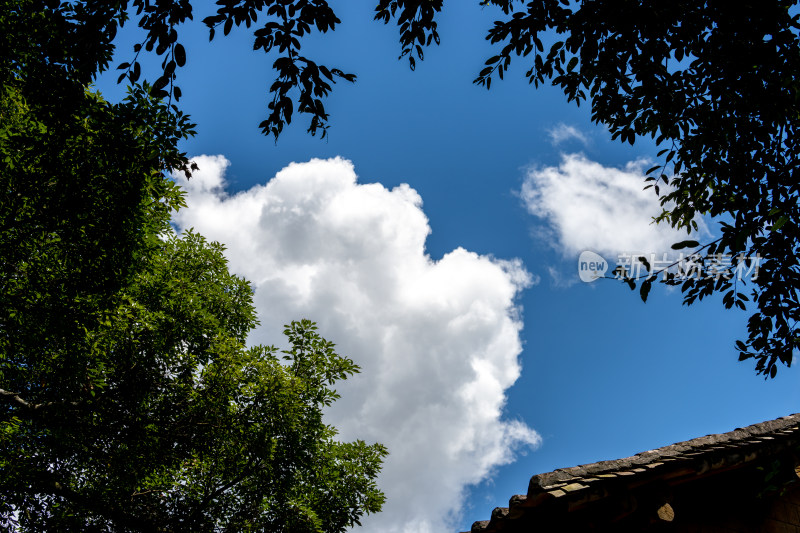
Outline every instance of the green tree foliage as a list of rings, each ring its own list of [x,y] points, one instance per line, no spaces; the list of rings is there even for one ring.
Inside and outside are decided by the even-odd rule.
[[[322,98],[328,95],[337,80],[355,81],[355,75],[320,64],[301,54],[302,38],[315,29],[322,33],[333,30],[340,21],[326,1],[289,0],[249,0],[239,1],[221,0],[216,14],[205,18],[203,22],[209,28],[209,40],[215,39],[218,28],[227,36],[235,26],[245,25],[249,29],[266,10],[266,22],[254,31],[253,48],[267,53],[276,52],[278,57],[272,62],[277,76],[270,88],[272,98],[268,105],[269,116],[258,125],[266,135],[272,135],[277,140],[285,124],[291,124],[296,102],[298,112],[310,116],[308,131],[312,136],[321,131],[321,137],[326,137],[328,117]],[[186,63],[187,52],[179,41],[178,26],[192,17],[192,5],[186,0],[178,1],[122,0],[104,13],[97,12],[100,26],[109,28],[106,50],[110,48],[116,26],[124,24],[128,17],[128,6],[135,8],[139,26],[146,33],[143,41],[134,45],[133,59],[118,66],[123,72],[119,78],[135,83],[140,78],[141,68],[138,58],[143,49],[164,57],[161,65],[162,71],[153,86],[154,95],[179,99],[182,91],[175,83],[177,69]],[[77,20],[79,10],[65,2],[59,6],[65,18]]]
[[[339,532],[358,522],[362,513],[379,511],[384,498],[373,483],[385,453],[383,446],[337,442],[335,429],[323,423],[322,409],[339,397],[331,386],[359,370],[351,360],[339,356],[309,321],[295,322],[286,328],[290,348],[280,353],[275,347],[244,347],[245,335],[256,322],[249,284],[228,273],[221,247],[191,233],[181,238],[173,236],[162,240],[129,285],[114,296],[114,306],[95,313],[97,319],[91,330],[72,334],[84,346],[44,349],[41,339],[4,363],[3,384],[14,391],[0,390],[6,405],[0,436],[0,496],[6,521],[17,515],[22,531],[224,531]]]
[[[181,193],[169,176],[174,171],[192,172],[191,166],[176,143],[193,132],[193,126],[176,107],[159,99],[159,88],[134,83],[125,102],[112,105],[86,89],[88,81],[109,62],[116,23],[125,15],[116,3],[0,0],[0,421],[0,528],[18,531],[230,531],[339,532],[358,522],[362,514],[379,511],[384,497],[374,484],[386,451],[381,445],[336,442],[336,430],[323,422],[322,410],[338,397],[333,385],[358,371],[358,367],[318,335],[312,322],[295,322],[286,328],[288,349],[245,345],[246,334],[256,323],[250,285],[228,272],[221,246],[192,233],[175,237],[169,224],[170,213],[184,204]]]

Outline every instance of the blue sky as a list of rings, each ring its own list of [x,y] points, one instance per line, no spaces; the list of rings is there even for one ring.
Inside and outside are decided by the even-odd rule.
[[[399,56],[396,27],[373,23],[370,2],[348,2],[335,6],[342,23],[335,32],[304,41],[304,54],[358,75],[357,84],[338,83],[325,104],[332,121],[328,139],[311,138],[299,114],[277,143],[261,135],[257,125],[266,116],[272,59],[252,49],[250,32],[242,28],[209,44],[201,13],[180,34],[188,53],[187,66],[179,72],[183,108],[198,124],[198,135],[182,146],[192,156],[217,156],[201,159],[201,174],[187,184],[189,208],[175,219],[179,228],[191,227],[227,245],[232,268],[254,281],[262,326],[251,338],[255,342],[280,343],[279,325],[303,316],[319,322],[323,333],[362,366],[364,372],[341,389],[344,398],[330,416],[346,438],[386,440],[392,454],[384,483],[389,499],[385,516],[366,519],[365,531],[464,531],[514,494],[526,493],[529,476],[561,467],[621,457],[709,433],[719,432],[797,412],[800,396],[795,369],[782,369],[773,381],[756,377],[750,362],[737,363],[732,343],[745,335],[746,312],[724,310],[718,297],[686,308],[679,292],[655,286],[647,303],[616,280],[581,283],[576,270],[579,250],[594,249],[613,262],[619,242],[633,242],[645,252],[668,252],[669,232],[649,228],[642,197],[615,186],[650,165],[635,162],[654,158],[657,150],[647,139],[623,146],[590,121],[589,109],[570,104],[556,88],[529,86],[521,60],[488,91],[470,83],[493,50],[482,37],[499,12],[467,2],[447,4],[439,20],[442,45],[429,49],[414,73]],[[112,101],[122,94],[111,75],[98,81],[99,89]],[[117,62],[131,59],[123,49]]]

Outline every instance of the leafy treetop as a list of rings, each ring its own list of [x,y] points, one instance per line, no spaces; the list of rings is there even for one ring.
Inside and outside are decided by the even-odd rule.
[[[192,233],[177,237],[169,225],[171,213],[185,204],[169,173],[192,168],[176,143],[193,132],[193,126],[178,108],[159,99],[151,85],[134,83],[125,102],[113,105],[86,89],[88,82],[109,59],[119,5],[103,2],[43,2],[35,0],[0,0],[0,288],[3,304],[0,308],[0,525],[15,531],[211,531],[342,532],[379,508],[385,499],[374,483],[386,450],[379,444],[337,442],[335,429],[323,422],[322,409],[338,398],[334,385],[359,370],[351,360],[340,356],[309,321],[287,325],[288,349],[245,345],[246,335],[256,323],[250,284],[228,272],[221,246]]]

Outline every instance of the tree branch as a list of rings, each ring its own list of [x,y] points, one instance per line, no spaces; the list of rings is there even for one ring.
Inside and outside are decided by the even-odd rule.
[[[108,504],[110,503],[80,493],[56,480],[52,474],[46,473],[41,473],[30,486],[36,492],[40,491],[63,498],[89,511],[106,518],[119,525],[141,531],[161,532],[166,530],[149,520],[128,513]]]
[[[0,388],[0,397],[1,397],[11,404],[22,408],[28,411],[37,411],[56,406],[70,406],[74,407],[78,406],[78,402],[47,402],[35,404],[25,400],[17,393],[11,392]]]

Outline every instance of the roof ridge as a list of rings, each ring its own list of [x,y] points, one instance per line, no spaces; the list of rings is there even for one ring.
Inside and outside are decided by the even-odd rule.
[[[786,430],[797,431],[800,427],[800,413],[790,415],[736,429],[725,433],[711,434],[638,453],[632,456],[613,460],[607,460],[576,466],[556,469],[550,472],[535,475],[531,478],[528,493],[534,492],[559,483],[563,483],[578,479],[631,469],[694,452],[699,452],[713,446],[729,447],[756,438],[769,438],[773,434]]]

